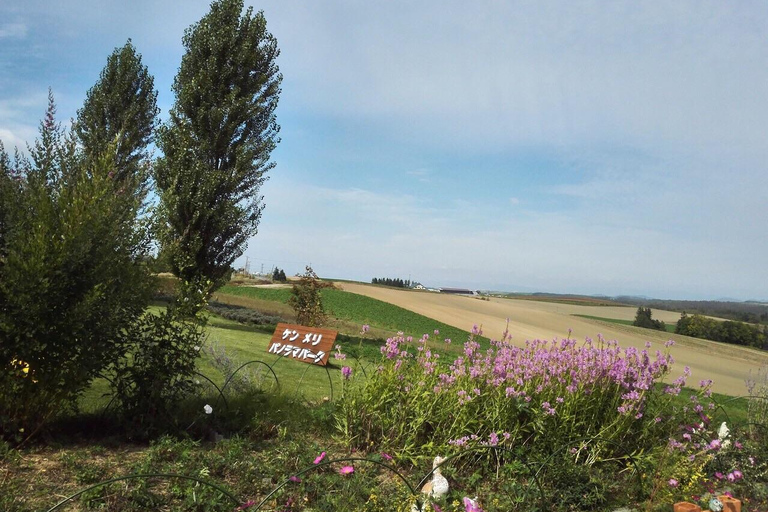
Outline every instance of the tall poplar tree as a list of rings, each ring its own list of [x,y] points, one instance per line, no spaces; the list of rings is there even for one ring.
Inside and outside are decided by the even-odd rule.
[[[263,12],[253,13],[252,7],[243,12],[243,0],[219,0],[212,3],[208,14],[185,31],[183,41],[186,51],[173,85],[176,98],[169,120],[159,131],[158,144],[163,153],[154,170],[165,223],[163,250],[169,254],[174,273],[186,281],[211,289],[222,284],[229,275],[231,265],[244,251],[248,238],[256,234],[263,207],[259,189],[267,178],[266,173],[276,165],[270,161],[270,154],[279,141],[275,110],[277,106],[282,77],[276,63],[279,52],[276,39],[268,32]]]
[[[146,191],[148,173],[145,165],[148,161],[147,148],[152,141],[158,122],[157,92],[154,88],[154,80],[129,38],[123,47],[115,49],[108,58],[97,82],[88,92],[83,107],[78,111],[75,130],[87,158],[97,160],[110,147],[113,153],[116,180],[131,187],[132,192],[142,197]]]

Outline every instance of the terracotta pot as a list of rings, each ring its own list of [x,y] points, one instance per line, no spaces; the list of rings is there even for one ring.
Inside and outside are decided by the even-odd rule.
[[[741,501],[735,498],[724,495],[720,495],[722,496],[718,496],[719,500],[723,503],[723,512],[741,512]]]
[[[679,502],[674,504],[673,512],[702,512],[701,507],[695,504],[688,502]]]

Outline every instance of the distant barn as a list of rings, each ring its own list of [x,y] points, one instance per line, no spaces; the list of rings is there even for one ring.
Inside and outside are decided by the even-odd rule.
[[[452,288],[441,288],[439,289],[441,293],[455,294],[464,295],[474,295],[477,293],[473,291],[468,289]]]

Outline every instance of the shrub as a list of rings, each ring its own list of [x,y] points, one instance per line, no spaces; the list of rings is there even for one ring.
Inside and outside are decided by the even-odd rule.
[[[298,283],[293,285],[292,294],[288,302],[296,313],[298,323],[306,326],[315,327],[322,326],[326,320],[326,315],[323,306],[320,291],[323,286],[320,282],[317,275],[310,266],[306,266],[306,271]]]
[[[492,347],[482,353],[472,335],[464,347],[464,354],[446,366],[433,350],[434,341],[426,335],[417,341],[401,336],[390,338],[382,349],[383,361],[364,383],[346,390],[340,409],[339,428],[351,445],[360,448],[372,444],[396,451],[403,457],[414,457],[427,446],[438,453],[459,449],[469,444],[516,445],[524,441],[553,449],[577,438],[599,436],[589,447],[590,459],[594,461],[604,454],[645,449],[674,428],[675,423],[655,421],[659,410],[668,409],[671,398],[685,383],[685,375],[663,390],[654,385],[669,372],[670,355],[657,352],[655,359],[645,350],[619,347],[616,342],[590,341],[580,344],[571,339],[527,342],[523,348],[513,346],[505,340],[492,342]]]
[[[3,198],[0,216],[0,387],[0,435],[22,437],[32,435],[77,397],[101,371],[118,358],[128,344],[127,328],[142,315],[149,300],[151,279],[141,261],[147,250],[147,234],[135,220],[140,203],[127,185],[114,179],[112,158],[107,154],[85,160],[77,153],[73,137],[63,131],[54,119],[55,105],[50,95],[48,110],[40,129],[40,138],[30,150],[31,159],[17,157],[14,163],[0,150],[0,186]]]
[[[132,436],[145,438],[160,432],[173,430],[176,426],[173,413],[179,402],[187,396],[194,386],[192,378],[204,338],[203,323],[198,319],[181,313],[179,309],[170,308],[156,315],[148,313],[128,328],[126,334],[132,342],[132,350],[115,363],[112,369],[114,376],[112,383],[117,413],[122,423]]]
[[[276,316],[268,315],[256,310],[246,307],[227,304],[219,302],[212,302],[207,307],[208,310],[224,318],[247,324],[260,325],[275,325],[286,320]]]

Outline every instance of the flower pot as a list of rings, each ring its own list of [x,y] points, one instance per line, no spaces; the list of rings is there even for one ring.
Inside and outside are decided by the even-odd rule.
[[[724,495],[720,495],[722,496],[718,496],[719,500],[723,503],[723,512],[741,512],[741,501],[735,498]]]
[[[695,504],[688,502],[679,502],[674,504],[673,512],[702,512],[701,507]]]

